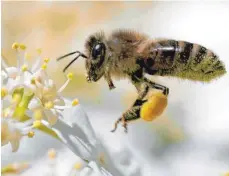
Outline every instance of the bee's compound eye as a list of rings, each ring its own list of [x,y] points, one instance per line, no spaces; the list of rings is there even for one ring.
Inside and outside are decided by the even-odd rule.
[[[152,67],[154,64],[154,60],[151,58],[147,58],[146,60],[145,58],[145,63],[148,67]]]
[[[92,51],[92,55],[93,59],[96,59],[100,54],[101,56],[102,48],[102,44],[96,44],[93,49]]]

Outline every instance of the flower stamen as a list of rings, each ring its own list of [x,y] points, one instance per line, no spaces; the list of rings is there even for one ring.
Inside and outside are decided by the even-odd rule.
[[[22,44],[19,44],[19,48],[22,50],[26,50],[27,46],[26,48],[26,45]]]
[[[41,69],[46,70],[47,66],[47,63],[44,63],[41,67]]]
[[[75,106],[79,104],[79,103],[78,99],[74,99],[72,102],[72,106]]]
[[[47,64],[50,60],[50,58],[44,58],[44,62]]]
[[[55,159],[56,157],[56,153],[55,149],[50,149],[48,152],[48,157],[51,159]]]
[[[74,169],[79,170],[82,168],[82,164],[79,162],[78,162],[74,164]]]
[[[33,137],[35,134],[35,132],[33,131],[29,131],[27,135],[29,139],[30,138],[34,138]]]
[[[60,93],[66,88],[69,83],[73,78],[73,73],[69,72],[71,73],[68,73],[67,77],[68,79],[67,80],[61,87],[58,91],[58,93]]]
[[[42,49],[41,48],[37,48],[36,50],[39,56],[42,52]]]
[[[69,72],[71,73],[68,73],[67,77],[70,81],[71,80],[73,79],[73,73]]]
[[[21,71],[24,72],[28,70],[28,66],[24,64],[21,68]]]
[[[13,49],[17,50],[19,46],[20,45],[16,42],[12,44],[12,49]]]
[[[36,83],[36,78],[32,78],[30,81],[31,84],[35,85]]]
[[[30,60],[31,59],[31,55],[26,52],[24,56],[26,60]]]
[[[32,69],[32,72],[34,72],[39,68],[41,64],[41,60],[40,56],[42,52],[41,48],[39,48],[35,51],[37,51],[38,55],[37,61],[35,63]]]

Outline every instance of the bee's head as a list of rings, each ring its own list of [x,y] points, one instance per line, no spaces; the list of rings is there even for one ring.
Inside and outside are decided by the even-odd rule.
[[[87,74],[87,80],[96,82],[97,81],[102,77],[105,71],[105,67],[108,59],[107,52],[108,54],[107,49],[104,33],[101,32],[90,35],[85,44],[86,55],[88,56],[88,59],[86,59],[85,63]]]
[[[87,81],[92,81],[96,82],[97,81],[104,75],[105,69],[106,64],[108,59],[107,52],[107,48],[104,34],[103,32],[99,32],[94,34],[89,37],[85,44],[85,54],[81,53],[82,52],[77,51],[70,53],[58,58],[57,60],[59,60],[68,56],[78,53],[78,56],[69,63],[64,69],[64,72],[79,56],[83,56],[81,57],[85,58],[85,65],[87,73]]]

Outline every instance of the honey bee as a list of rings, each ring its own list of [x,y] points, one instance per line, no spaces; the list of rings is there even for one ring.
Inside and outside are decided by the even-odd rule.
[[[85,65],[87,74],[86,78],[88,82],[97,82],[100,78],[104,77],[110,89],[115,89],[112,78],[118,79],[123,78],[129,79],[136,88],[138,95],[136,100],[130,108],[116,121],[112,132],[114,132],[121,121],[127,133],[127,122],[129,122],[140,118],[140,110],[142,106],[147,100],[146,96],[149,91],[153,89],[157,89],[162,91],[164,95],[168,96],[169,92],[169,88],[147,79],[145,75],[170,76],[194,81],[209,82],[221,76],[227,72],[222,61],[220,61],[217,55],[210,50],[198,44],[185,41],[179,41],[171,39],[151,39],[146,35],[131,30],[123,29],[121,30],[116,30],[106,36],[104,32],[97,32],[89,36],[85,43],[85,52],[75,51],[58,58],[57,61],[74,54],[79,54],[64,68],[64,72],[77,58],[81,57],[85,58]]]

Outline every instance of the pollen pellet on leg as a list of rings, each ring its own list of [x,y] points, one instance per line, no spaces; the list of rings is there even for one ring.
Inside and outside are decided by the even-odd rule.
[[[147,121],[151,121],[155,119],[163,113],[167,105],[167,98],[163,93],[159,92],[152,95],[148,100],[148,101],[143,104],[140,112],[140,116],[143,120]]]

